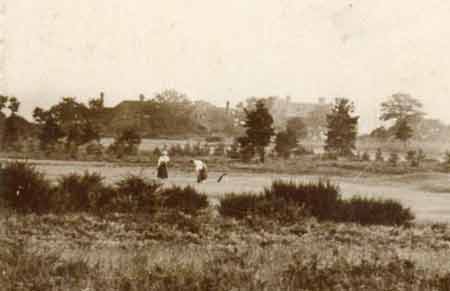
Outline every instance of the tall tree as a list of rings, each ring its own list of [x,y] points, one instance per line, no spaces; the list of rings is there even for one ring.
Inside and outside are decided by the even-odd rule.
[[[386,121],[392,120],[396,122],[400,120],[411,120],[423,117],[424,113],[421,109],[423,105],[419,100],[412,97],[411,95],[403,93],[396,93],[389,97],[387,101],[381,103],[381,110],[382,114],[379,120]]]
[[[327,129],[328,127],[325,150],[327,151],[335,153],[342,156],[345,155],[350,155],[355,148],[355,144],[357,133],[357,128],[359,116],[351,116],[354,112],[354,104],[347,99],[343,98],[337,98],[330,114],[327,115]]]
[[[395,127],[395,138],[403,142],[405,146],[406,149],[408,141],[413,135],[413,130],[411,126],[409,124],[407,120],[408,119],[402,119],[398,121]]]
[[[65,138],[65,147],[76,152],[79,146],[100,138],[98,126],[94,120],[93,120],[91,112],[92,108],[87,107],[85,104],[77,102],[73,97],[64,97],[61,102],[53,106],[47,111],[37,108],[34,111],[34,117],[37,122],[41,124],[41,135],[40,133],[41,144],[54,144],[57,139]]]
[[[248,139],[248,143],[254,145],[256,151],[259,155],[260,161],[264,163],[265,159],[265,147],[269,145],[271,138],[274,134],[273,123],[274,122],[273,118],[265,105],[264,101],[260,100],[256,102],[256,108],[253,110],[245,110],[246,115],[246,119],[244,127],[246,128],[246,135]]]
[[[380,120],[385,121],[393,121],[394,125],[390,128],[396,138],[404,142],[406,147],[407,142],[414,134],[414,126],[419,124],[425,114],[422,110],[423,105],[419,100],[412,97],[411,95],[403,93],[396,93],[389,97],[389,99],[381,104],[381,113]]]

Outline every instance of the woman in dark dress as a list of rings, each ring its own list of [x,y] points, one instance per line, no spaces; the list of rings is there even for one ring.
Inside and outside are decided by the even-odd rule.
[[[162,156],[159,158],[157,168],[157,177],[160,179],[167,179],[168,177],[168,164],[170,161],[170,157],[169,159],[167,151],[163,151]]]

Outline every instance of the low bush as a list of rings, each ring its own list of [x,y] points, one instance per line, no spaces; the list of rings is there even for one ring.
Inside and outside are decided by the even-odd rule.
[[[156,206],[156,192],[161,186],[161,184],[154,180],[149,180],[137,175],[130,175],[116,183],[116,195],[113,208],[117,211],[125,212],[142,211],[153,211]]]
[[[358,197],[354,197],[348,200],[341,200],[338,205],[336,212],[335,210],[336,215],[335,220],[343,222],[353,222],[365,225],[371,225],[375,224],[380,225],[404,225],[414,219],[414,217],[409,208],[404,208],[399,202],[389,199],[378,199]]]
[[[0,197],[6,202],[8,206],[22,213],[32,212],[39,213],[45,213],[50,211],[53,205],[54,189],[49,181],[45,179],[44,174],[40,172],[33,166],[27,163],[19,162],[7,163],[4,168],[0,170]]]
[[[283,198],[277,197],[268,197],[262,194],[248,193],[241,194],[229,193],[220,201],[219,213],[223,216],[228,217],[233,217],[237,219],[243,219],[257,216],[255,217],[268,218],[283,223],[294,223],[304,216],[305,213],[303,207],[287,203]]]
[[[298,183],[291,181],[287,182],[285,181],[279,180],[274,182],[270,188],[265,189],[265,196],[273,200],[280,197],[289,203],[293,203],[297,205],[302,205],[314,216],[320,219],[324,219],[329,218],[330,214],[336,206],[339,199],[339,187],[328,181],[323,181],[303,183]]]
[[[97,200],[105,198],[100,198],[105,192],[105,187],[103,183],[103,177],[99,174],[86,171],[81,175],[76,173],[72,173],[61,177],[57,180],[57,207],[59,211],[87,211],[93,209],[97,206]]]
[[[167,208],[181,211],[187,214],[197,214],[198,211],[205,208],[209,205],[206,195],[198,193],[196,189],[190,186],[182,187],[176,186],[172,186],[172,187],[164,189],[158,192],[159,198],[159,207],[163,208]]]
[[[352,222],[364,225],[405,225],[415,218],[408,208],[404,208],[400,203],[393,200],[387,200],[356,197],[346,200],[340,198],[338,187],[330,182],[304,183],[300,183],[280,181],[275,181],[270,188],[259,194],[251,193],[245,193],[241,195],[233,193],[227,194],[220,202],[219,211],[221,215],[241,219],[254,215],[277,220],[283,222],[293,222],[307,215],[311,215],[321,220],[328,220],[342,222]]]

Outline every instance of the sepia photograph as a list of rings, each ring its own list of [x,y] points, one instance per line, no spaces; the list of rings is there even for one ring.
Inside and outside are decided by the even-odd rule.
[[[164,0],[0,0],[0,291],[144,291],[148,290],[225,291],[249,290],[360,291],[443,291],[450,290],[450,1],[317,0]]]

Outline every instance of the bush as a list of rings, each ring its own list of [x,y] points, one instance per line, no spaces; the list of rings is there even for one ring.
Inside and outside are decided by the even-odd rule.
[[[380,148],[378,148],[375,155],[375,160],[378,162],[384,162],[384,160],[382,152]]]
[[[134,175],[130,175],[116,183],[116,189],[117,195],[114,201],[114,210],[125,212],[146,211],[154,211],[156,204],[156,192],[161,186],[161,184],[153,180],[148,180],[139,176]]]
[[[227,194],[221,199],[220,204],[219,211],[221,215],[231,217],[238,219],[244,219],[249,216],[259,216],[284,222],[294,222],[307,214],[311,215],[321,220],[329,220],[341,222],[352,222],[359,223],[363,225],[378,224],[383,225],[404,225],[411,221],[414,217],[410,210],[404,207],[398,202],[391,200],[371,199],[367,198],[355,197],[348,200],[344,200],[340,198],[338,187],[329,182],[305,183],[300,183],[280,181],[275,181],[270,188],[259,194],[251,193],[244,193],[240,195],[233,193]]]
[[[336,220],[344,222],[353,222],[365,225],[370,225],[374,224],[381,225],[403,225],[414,219],[414,217],[409,208],[404,208],[399,202],[388,199],[387,200],[358,197],[354,197],[348,200],[340,200],[336,215]]]
[[[320,219],[328,219],[338,203],[339,195],[338,187],[329,182],[305,183],[286,182],[281,181],[274,181],[271,188],[265,189],[263,193],[258,194],[246,193],[239,195],[232,193],[226,195],[220,202],[219,212],[223,215],[241,219],[249,215],[257,215],[288,222],[299,218],[292,214],[297,212],[297,215],[306,211],[312,215]]]
[[[237,219],[242,219],[254,216],[272,219],[284,223],[292,223],[298,221],[304,214],[303,208],[298,206],[287,203],[284,199],[275,197],[268,197],[264,195],[260,195],[253,193],[245,193],[241,194],[229,193],[220,201],[219,213],[226,217],[233,217]]]
[[[205,208],[209,205],[206,195],[198,193],[195,188],[189,186],[185,187],[173,186],[159,192],[159,207],[173,209],[181,211],[187,214],[197,214],[198,211]]]
[[[54,189],[49,181],[45,179],[44,174],[36,170],[36,168],[28,163],[18,162],[14,162],[6,164],[5,168],[0,170],[0,194],[1,196],[9,206],[18,211],[24,213],[30,212],[43,213],[49,212],[53,206]]]
[[[364,161],[371,161],[370,156],[368,152],[364,152],[362,155],[361,160]]]
[[[390,154],[388,161],[391,165],[395,167],[396,166],[398,165],[399,157],[397,153],[394,152]]]
[[[94,156],[98,158],[102,156],[103,155],[104,149],[103,145],[99,143],[90,143],[90,144],[86,146],[86,154]]]
[[[223,142],[224,139],[222,137],[218,136],[210,136],[205,138],[206,142],[212,143],[219,142]]]
[[[137,131],[133,128],[128,128],[123,130],[120,134],[108,148],[108,152],[116,155],[117,158],[121,158],[125,155],[133,155],[137,154],[139,146],[141,143],[141,137]]]
[[[90,173],[87,171],[82,175],[74,173],[63,176],[58,179],[58,184],[57,189],[58,194],[57,199],[58,203],[57,204],[60,211],[88,211],[94,209],[98,206],[98,200],[104,200],[105,187],[103,184],[103,177],[97,173]],[[102,205],[107,202],[101,202]]]
[[[285,181],[279,180],[273,182],[271,188],[265,189],[265,196],[273,199],[276,198],[282,198],[289,203],[293,203],[297,205],[302,205],[314,216],[320,219],[324,219],[328,218],[336,206],[339,199],[339,188],[328,181],[324,182],[324,181],[304,183],[298,183],[291,181],[287,182]]]

